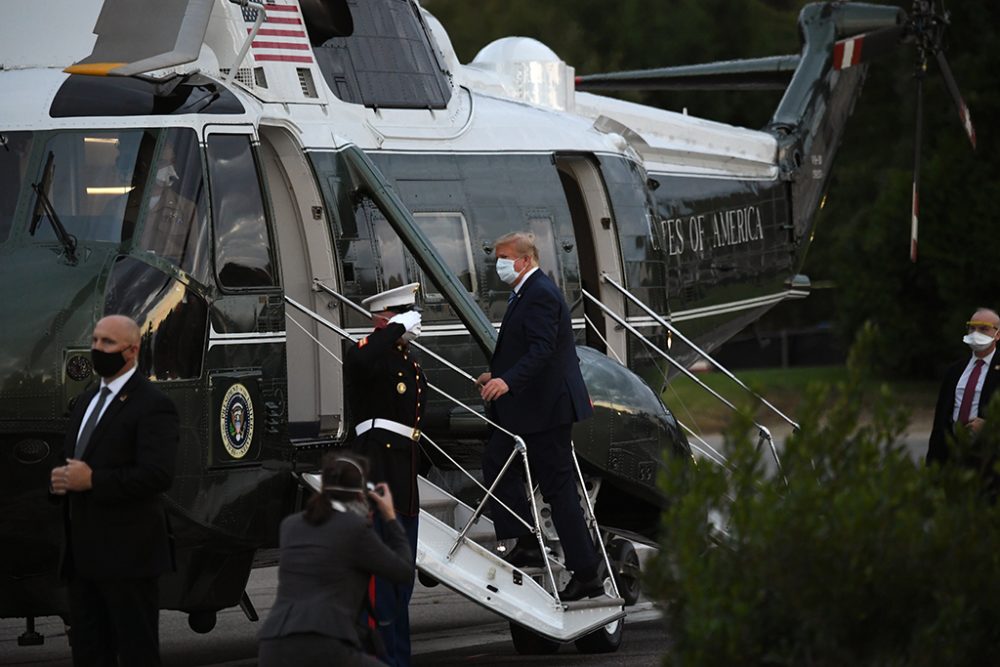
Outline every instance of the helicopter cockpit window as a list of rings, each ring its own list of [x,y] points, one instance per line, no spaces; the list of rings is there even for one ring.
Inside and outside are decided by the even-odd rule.
[[[140,163],[151,165],[144,221],[138,243],[139,247],[176,264],[188,273],[205,282],[210,261],[208,254],[210,248],[207,224],[207,198],[197,137],[193,129],[175,128],[162,133],[155,160],[150,160],[153,151],[140,151]]]
[[[132,257],[120,257],[115,263],[106,288],[104,313],[128,314],[140,324],[142,334],[138,361],[139,371],[155,381],[191,379],[200,377],[208,322],[208,309],[206,301],[182,283],[162,271]]]
[[[249,136],[234,134],[214,134],[208,140],[208,159],[212,198],[213,221],[216,237],[216,267],[220,283],[225,287],[242,288],[270,286],[275,284],[263,196]]]
[[[474,295],[477,291],[476,277],[468,228],[465,218],[461,213],[415,213],[414,217],[423,232],[448,266],[458,278],[468,292]],[[443,300],[443,296],[437,292],[429,279],[424,275],[423,284],[427,301],[431,302]]]
[[[37,170],[32,179],[69,235],[80,241],[124,242],[131,238],[133,222],[125,223],[128,209],[137,210],[146,174],[137,162],[141,145],[150,145],[152,134],[141,130],[118,131],[77,131],[52,133],[45,142]],[[34,203],[30,230],[36,240],[51,241],[56,239],[56,221],[46,222],[40,218],[51,217],[37,195],[31,198]]]
[[[19,195],[25,184],[25,176],[32,138],[32,132],[5,132],[0,134],[0,244],[8,238],[13,222]]]

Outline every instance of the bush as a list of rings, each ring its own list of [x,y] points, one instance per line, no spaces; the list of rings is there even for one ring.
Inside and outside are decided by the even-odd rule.
[[[1000,512],[984,490],[982,469],[992,467],[992,457],[972,457],[1000,439],[1000,406],[993,402],[985,430],[975,442],[961,435],[955,449],[969,460],[988,460],[982,465],[927,468],[911,459],[898,441],[907,419],[885,388],[866,396],[863,353],[875,335],[869,332],[851,354],[849,379],[836,388],[812,388],[802,415],[801,430],[787,440],[782,461],[784,478],[765,472],[766,447],[757,452],[746,421],[734,424],[725,438],[729,470],[703,463],[687,474],[669,460],[660,485],[674,501],[663,517],[661,552],[648,568],[646,582],[653,597],[662,603],[673,648],[665,663],[698,667],[742,665],[990,665],[1000,638]],[[725,531],[718,529],[709,517],[724,517]]]

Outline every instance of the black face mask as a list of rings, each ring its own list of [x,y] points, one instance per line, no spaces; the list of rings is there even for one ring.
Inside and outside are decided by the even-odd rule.
[[[91,356],[94,369],[98,375],[104,378],[110,377],[116,375],[124,366],[126,361],[121,351],[113,352],[106,352],[96,349],[91,349]]]

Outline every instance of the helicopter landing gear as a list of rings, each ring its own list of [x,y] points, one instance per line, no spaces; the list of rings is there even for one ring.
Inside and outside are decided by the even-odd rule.
[[[541,636],[517,624],[510,622],[509,624],[511,637],[516,651],[522,655],[550,655],[559,651],[560,643]]]
[[[30,616],[26,618],[26,628],[25,632],[18,636],[17,642],[18,646],[38,646],[44,643],[44,636],[35,630],[35,617]]]
[[[217,612],[213,611],[197,611],[189,613],[188,620],[189,627],[195,632],[201,634],[206,634],[211,631],[215,627],[217,620]]]
[[[624,625],[624,617],[614,621],[591,633],[576,640],[575,645],[579,652],[589,654],[611,653],[617,651],[622,641]]]

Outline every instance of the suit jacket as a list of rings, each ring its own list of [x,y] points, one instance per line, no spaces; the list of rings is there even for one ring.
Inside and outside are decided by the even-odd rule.
[[[926,460],[928,464],[935,462],[945,462],[948,458],[947,437],[953,434],[954,430],[953,418],[955,393],[957,385],[970,357],[965,357],[950,366],[946,372],[938,396]],[[991,364],[986,370],[979,402],[979,416],[983,415],[994,393],[1000,385],[1000,351],[993,358]]]
[[[90,579],[136,578],[156,576],[173,568],[173,556],[161,494],[170,488],[173,479],[179,436],[178,416],[174,403],[137,372],[110,401],[80,458],[92,468],[92,489],[82,492],[69,492],[64,503],[67,543],[61,572],[67,577],[77,575]],[[64,445],[66,458],[72,458],[83,416],[98,387],[81,394],[74,407]]]
[[[277,596],[270,612],[259,632],[259,639],[272,639],[299,633],[316,633],[341,639],[359,647],[357,624],[372,573],[399,584],[412,582],[414,575],[414,562],[404,530],[398,521],[385,522],[385,543],[375,532],[364,518],[351,512],[336,512],[325,522],[316,527],[305,521],[303,512],[285,518],[281,525]]]
[[[503,379],[510,391],[492,403],[491,411],[500,424],[518,434],[535,433],[585,419],[594,412],[581,372],[573,337],[569,308],[559,288],[539,269],[528,277],[505,313],[490,366],[491,377]]]

